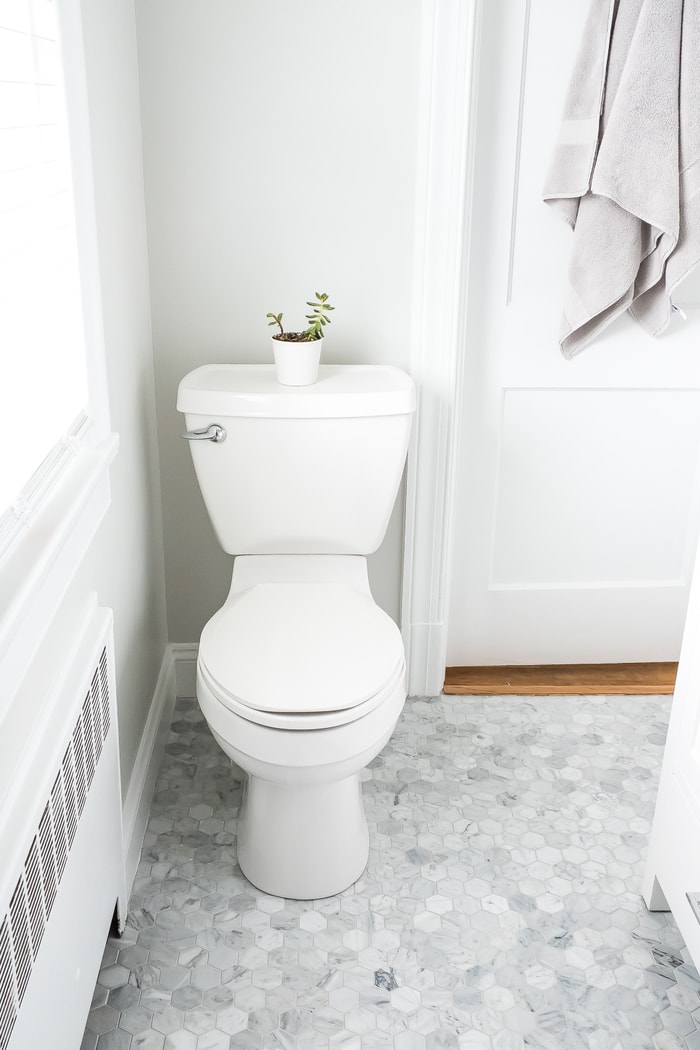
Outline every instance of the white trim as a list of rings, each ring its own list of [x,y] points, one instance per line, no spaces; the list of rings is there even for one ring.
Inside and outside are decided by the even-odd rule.
[[[0,513],[0,563],[9,554],[16,539],[23,534],[27,526],[49,493],[53,484],[59,479],[63,470],[69,467],[80,447],[91,424],[87,416],[83,412],[59,439],[5,511]]]
[[[58,6],[64,84],[70,141],[75,217],[85,333],[90,418],[92,423],[92,440],[99,441],[108,436],[110,427],[109,401],[100,274],[101,274],[96,210],[86,64],[80,0],[63,0]]]
[[[167,647],[164,656],[123,805],[124,857],[127,890],[130,894],[136,874],[152,801],[176,698],[176,662],[171,647]]]
[[[8,699],[15,691],[28,666],[40,639],[47,629],[109,505],[110,495],[108,468],[117,451],[118,442],[115,434],[97,447],[82,447],[69,470],[64,471],[51,490],[22,536],[16,539],[11,552],[0,564],[0,658],[2,664],[3,700]]]
[[[417,384],[419,400],[408,465],[402,623],[408,662],[408,695],[438,695],[444,680],[455,489],[455,467],[459,436],[464,351],[470,203],[475,150],[476,78],[478,74],[478,44],[483,0],[424,0],[420,147],[416,220],[415,306],[412,329],[411,372]]]
[[[193,697],[195,693],[195,682],[198,645],[194,643],[172,643],[166,648],[123,806],[124,852],[127,890],[130,895],[138,866],[152,802],[176,699]]]

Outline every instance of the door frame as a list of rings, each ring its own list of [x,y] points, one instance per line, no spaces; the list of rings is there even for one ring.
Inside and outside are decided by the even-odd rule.
[[[407,656],[408,692],[410,696],[435,696],[441,692],[444,680],[455,512],[457,455],[460,437],[467,320],[467,300],[472,190],[475,156],[480,34],[483,0],[423,0],[421,36],[422,41],[413,292],[410,369],[418,390],[418,404],[408,459],[402,593],[402,628]]]

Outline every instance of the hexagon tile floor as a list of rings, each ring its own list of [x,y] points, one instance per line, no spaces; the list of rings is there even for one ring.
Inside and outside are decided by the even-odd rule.
[[[644,1050],[700,1050],[700,981],[669,914],[648,914],[638,894],[670,702],[657,698],[445,698],[409,702],[393,738],[365,775],[364,796],[372,838],[368,870],[354,886],[338,897],[304,903],[267,896],[247,883],[236,863],[236,819],[240,788],[193,701],[178,701],[123,939],[109,939],[81,1050],[374,1050]]]

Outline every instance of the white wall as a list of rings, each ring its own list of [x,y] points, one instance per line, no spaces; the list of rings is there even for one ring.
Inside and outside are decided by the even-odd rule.
[[[138,0],[137,13],[155,359],[164,509],[169,635],[171,641],[196,641],[206,619],[223,602],[230,578],[230,559],[219,550],[202,506],[186,444],[177,438],[183,424],[174,407],[178,380],[191,369],[209,361],[271,361],[265,313],[282,310],[290,321],[303,322],[304,302],[315,290],[328,292],[337,307],[323,353],[328,362],[408,364],[418,95],[419,0],[363,0],[343,5],[320,0]],[[382,549],[370,561],[375,598],[392,614],[398,617],[402,520],[397,513]]]
[[[88,0],[83,5],[84,26],[106,348],[112,429],[120,434],[120,450],[111,470],[112,505],[64,602],[61,617],[77,616],[87,593],[96,590],[99,603],[114,609],[116,661],[123,790],[127,788],[167,642],[158,459],[155,427],[154,392],[136,52],[133,4],[128,0]]]

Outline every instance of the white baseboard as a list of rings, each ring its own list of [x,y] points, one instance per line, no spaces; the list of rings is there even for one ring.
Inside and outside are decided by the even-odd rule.
[[[170,648],[175,663],[176,683],[176,694],[178,698],[193,698],[196,694],[196,666],[198,650],[198,643],[171,643]]]
[[[165,652],[125,799],[123,809],[124,849],[127,894],[130,894],[138,865],[156,782],[176,697],[176,669],[174,657],[169,645]]]
[[[442,621],[437,623],[413,623],[405,630],[406,648],[411,654],[407,686],[408,696],[413,697],[435,697],[440,695],[444,686],[445,668],[446,623]]]
[[[127,892],[130,894],[138,865],[156,783],[176,699],[195,696],[197,644],[173,643],[166,648],[123,807],[124,850]]]

